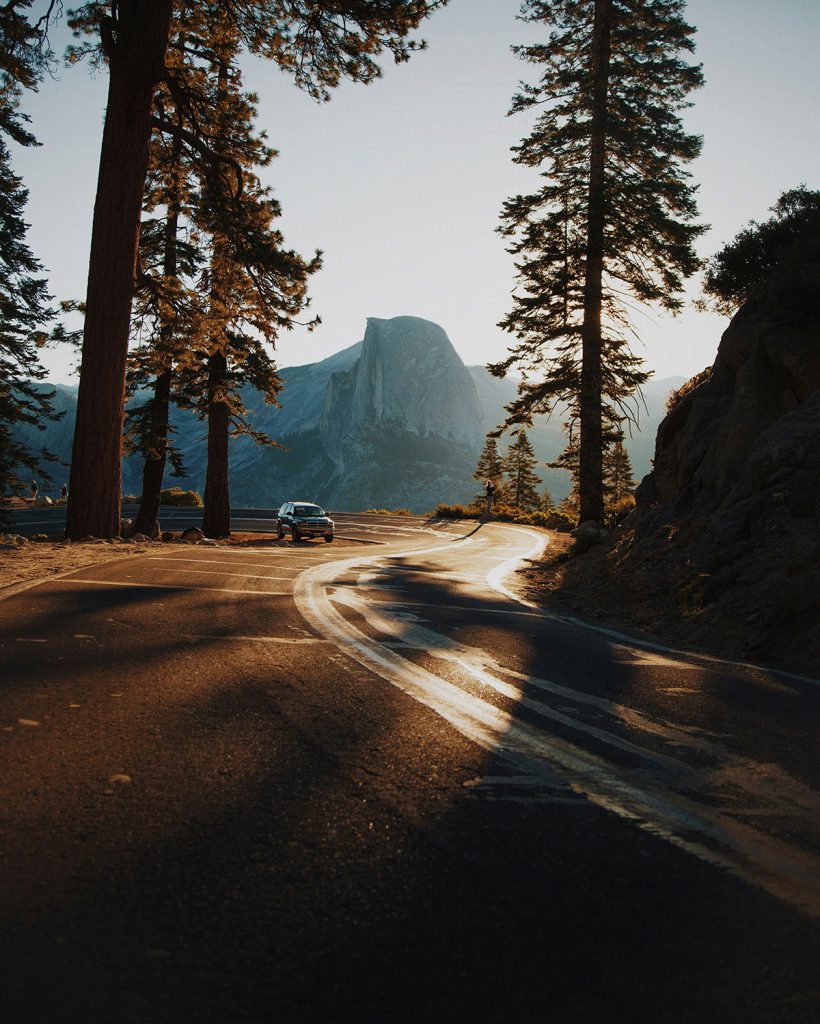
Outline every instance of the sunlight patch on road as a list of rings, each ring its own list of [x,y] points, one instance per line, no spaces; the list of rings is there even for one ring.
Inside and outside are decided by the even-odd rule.
[[[334,641],[343,652],[436,713],[472,741],[517,766],[524,775],[561,770],[573,791],[627,820],[815,914],[820,915],[820,859],[747,823],[741,813],[754,797],[755,813],[781,818],[797,815],[804,822],[817,794],[800,790],[784,773],[770,786],[764,766],[739,761],[718,743],[589,695],[502,668],[484,651],[473,649],[423,627],[414,613],[401,613],[401,603],[369,603],[349,587],[338,587],[340,577],[353,568],[377,570],[376,559],[358,559],[305,571],[296,581],[294,595],[300,613],[318,631]],[[466,676],[512,702],[513,711],[503,709],[453,681],[452,671],[446,679],[401,654],[402,646],[447,662]],[[544,540],[540,536],[528,550],[515,552],[486,577],[491,589],[527,606],[503,586],[502,578],[525,559],[543,551]],[[518,708],[567,728],[582,737],[618,752],[615,760],[550,732],[517,714]],[[522,684],[579,704],[578,710],[551,707],[507,680],[514,678]],[[672,751],[649,749],[609,730],[626,726],[638,729]],[[363,632],[341,613],[338,606],[346,606],[364,617],[378,634],[394,638],[394,642],[377,640]],[[581,706],[592,704],[610,716],[610,726],[581,720]],[[442,582],[449,579],[446,547],[439,550],[446,564],[429,568]],[[737,802],[719,791],[728,781],[742,800]],[[423,552],[407,552],[392,557],[418,557]],[[697,754],[689,764],[684,753]]]

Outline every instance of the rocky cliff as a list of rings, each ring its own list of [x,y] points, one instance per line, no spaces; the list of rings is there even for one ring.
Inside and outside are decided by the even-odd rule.
[[[711,528],[724,539],[754,535],[759,521],[803,519],[816,527],[820,509],[820,321],[810,318],[798,323],[760,303],[750,303],[736,314],[723,336],[714,365],[673,406],[658,428],[653,470],[638,489],[639,535],[650,531],[665,518],[689,515],[714,515]]]
[[[820,286],[814,300],[789,307],[763,300],[751,301],[738,312],[723,335],[714,365],[681,394],[658,429],[653,470],[637,489],[637,523],[633,545],[623,562],[624,571],[654,555],[665,558],[664,579],[676,590],[686,635],[698,643],[717,638],[725,652],[784,665],[820,676]]]
[[[485,411],[481,405],[472,376],[458,356],[444,330],[434,323],[415,317],[400,317],[389,320],[370,318],[356,360],[330,373],[324,385],[321,416],[305,430],[287,436],[288,453],[266,452],[259,458],[267,473],[276,473],[281,483],[334,507],[355,508],[399,505],[418,511],[430,510],[440,500],[469,500],[475,488],[472,474],[484,432]],[[290,402],[287,379],[282,404]],[[313,452],[307,466],[305,445]],[[294,447],[303,449],[297,459],[293,458]]]
[[[473,379],[441,327],[426,320],[405,316],[386,321],[369,317],[359,360],[348,374],[336,374],[330,379],[322,420],[322,432],[328,444],[339,444],[338,424],[343,421],[348,432],[362,427],[391,424],[420,437],[436,436],[454,443],[473,445],[482,439],[482,411]],[[333,391],[335,377],[345,378],[342,386]]]

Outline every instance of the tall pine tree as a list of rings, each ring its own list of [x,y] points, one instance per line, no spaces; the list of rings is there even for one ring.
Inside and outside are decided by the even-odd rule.
[[[165,206],[166,217],[143,222],[136,328],[145,339],[146,321],[153,327],[148,344],[141,344],[132,357],[131,383],[138,386],[157,371],[152,398],[128,414],[146,458],[141,506],[135,527],[146,532],[155,525],[165,457],[176,455],[169,441],[169,399],[200,414],[209,424],[204,527],[209,536],[224,536],[230,532],[228,460],[230,434],[246,434],[262,445],[276,443],[250,425],[241,393],[246,384],[261,392],[267,402],[276,403],[281,384],[269,350],[281,330],[290,328],[306,304],[306,278],[320,266],[319,254],[308,263],[283,247],[281,234],[272,227],[280,208],[260,183],[255,171],[275,155],[254,127],[256,96],[242,92],[236,28],[227,17],[208,18],[196,12],[175,21],[176,36],[168,61],[176,61],[174,90],[160,89],[155,103],[158,132],[152,144],[153,171],[146,205],[149,212]]]
[[[377,57],[387,49],[400,62],[421,46],[407,39],[429,13],[447,0],[339,0],[330,6],[323,0],[234,0],[229,4],[215,0],[194,4],[171,0],[94,0],[72,12],[70,23],[82,41],[72,50],[72,60],[90,54],[97,64],[108,66],[109,83],[92,232],[78,406],[72,460],[67,532],[72,539],[86,535],[114,536],[119,529],[121,468],[120,460],[126,368],[141,209],[148,167],[153,97],[160,82],[174,80],[167,58],[174,14],[194,10],[216,19],[226,12],[235,26],[243,50],[274,61],[294,78],[297,85],[321,100],[344,78],[368,83],[380,75]]]
[[[693,222],[697,214],[693,187],[682,165],[699,154],[700,139],[683,131],[679,115],[690,91],[702,83],[701,71],[679,57],[693,50],[693,30],[683,19],[683,0],[523,0],[521,18],[552,28],[548,41],[515,48],[521,59],[538,66],[542,74],[537,84],[525,84],[513,100],[511,112],[538,111],[532,130],[514,150],[516,163],[541,169],[543,183],[537,192],[512,198],[504,204],[500,232],[510,240],[522,291],[514,296],[514,308],[500,326],[518,338],[507,359],[489,368],[499,376],[516,364],[524,373],[518,397],[508,408],[508,423],[529,423],[533,414],[550,411],[559,400],[576,406],[579,425],[579,495],[581,519],[602,520],[604,503],[603,468],[607,418],[618,421],[631,413],[630,398],[648,377],[630,351],[629,298],[677,312],[683,280],[700,266],[692,244],[704,229]]]
[[[42,473],[38,462],[41,457],[55,459],[50,453],[33,449],[14,436],[15,424],[25,423],[42,428],[44,419],[56,419],[50,400],[54,393],[36,384],[46,377],[37,350],[46,338],[44,329],[53,315],[42,267],[27,245],[24,215],[28,194],[21,180],[13,171],[7,139],[25,147],[38,144],[26,125],[28,120],[18,107],[23,89],[36,89],[43,66],[43,52],[40,47],[38,33],[29,25],[25,11],[29,3],[0,7],[0,500],[23,486],[17,471],[24,469],[31,474]]]

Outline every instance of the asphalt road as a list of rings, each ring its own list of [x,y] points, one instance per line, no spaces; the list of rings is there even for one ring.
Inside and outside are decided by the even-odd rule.
[[[518,527],[337,516],[338,532],[357,540],[237,549],[170,546],[82,570],[0,600],[0,727],[1,1006],[9,1022],[281,1021],[816,1021],[820,1016],[819,684],[811,681],[666,651],[531,608],[509,593],[511,568],[537,553],[546,535]]]

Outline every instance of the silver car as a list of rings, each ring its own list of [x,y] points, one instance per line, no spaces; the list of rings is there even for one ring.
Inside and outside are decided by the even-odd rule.
[[[291,501],[282,505],[278,512],[277,532],[279,539],[284,539],[286,529],[290,531],[291,537],[294,542],[304,539],[322,536],[327,543],[333,542],[334,536],[335,524],[318,505],[309,502],[299,501]]]

